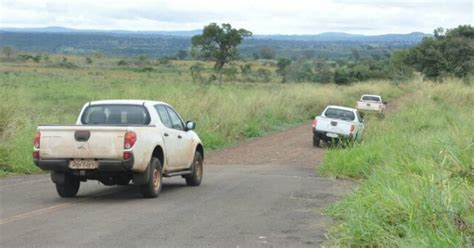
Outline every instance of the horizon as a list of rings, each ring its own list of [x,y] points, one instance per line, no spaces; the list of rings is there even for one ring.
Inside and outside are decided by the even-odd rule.
[[[136,30],[114,29],[86,29],[74,28],[63,26],[49,26],[27,27],[6,27],[0,26],[0,31],[21,32],[42,32],[61,33],[61,31],[48,31],[48,29],[61,29],[73,32],[94,32],[101,33],[99,32],[108,33],[120,32],[135,33],[186,33],[201,32],[203,28],[199,29],[185,30]],[[315,36],[327,34],[344,34],[356,36],[370,36],[393,35],[404,35],[417,34],[432,35],[433,32],[428,33],[420,31],[415,30],[410,32],[404,33],[391,33],[369,34],[353,33],[349,32],[337,31],[326,31],[318,33],[285,34],[279,33],[265,34],[253,33],[252,36]],[[448,27],[451,29],[456,27]],[[458,25],[464,25],[463,23]],[[34,31],[28,31],[30,30],[36,30]]]
[[[65,2],[57,0],[44,0],[38,3],[30,0],[4,0],[0,6],[0,25],[4,28],[24,28],[65,27],[73,29],[99,30],[103,31],[116,30],[135,32],[156,32],[200,30],[209,23],[229,23],[236,28],[243,28],[259,35],[312,35],[329,32],[367,35],[404,34],[418,32],[431,34],[437,27],[452,28],[465,24],[470,25],[474,22],[472,0],[413,0],[392,0],[388,1],[376,0],[295,0],[290,3],[286,2],[260,1],[242,0],[236,3],[210,0],[199,1],[185,0],[168,1],[164,0],[137,0],[133,2],[122,0],[85,1],[73,0]]]

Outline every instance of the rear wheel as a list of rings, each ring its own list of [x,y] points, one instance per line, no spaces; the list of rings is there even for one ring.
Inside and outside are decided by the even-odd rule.
[[[202,156],[200,152],[196,151],[195,156],[192,167],[192,174],[186,177],[185,176],[186,184],[189,186],[198,186],[201,184],[203,173],[203,160]]]
[[[152,158],[149,165],[149,170],[148,181],[146,184],[140,185],[140,190],[143,197],[148,198],[154,198],[158,197],[162,187],[162,167],[160,161],[156,158]]]
[[[64,176],[64,183],[56,183],[56,189],[59,196],[65,198],[73,197],[77,195],[80,185],[80,179],[72,174],[66,173]]]
[[[313,146],[316,147],[320,147],[320,141],[321,143],[320,138],[318,135],[314,134],[313,137]]]

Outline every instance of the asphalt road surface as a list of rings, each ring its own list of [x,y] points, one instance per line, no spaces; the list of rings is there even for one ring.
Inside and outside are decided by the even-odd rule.
[[[202,186],[189,188],[181,177],[165,179],[163,189],[158,199],[143,199],[134,186],[103,186],[94,181],[82,183],[78,196],[72,199],[63,199],[58,197],[48,174],[9,177],[0,180],[0,247],[219,247],[319,247],[325,240],[330,218],[322,215],[320,211],[353,189],[354,183],[317,176],[316,169],[324,154],[324,149],[312,148],[310,124],[308,124],[242,143],[238,146],[205,154],[205,169]]]

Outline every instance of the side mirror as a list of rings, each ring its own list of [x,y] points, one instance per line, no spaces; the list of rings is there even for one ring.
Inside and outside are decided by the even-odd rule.
[[[389,103],[385,101],[382,103],[385,104],[385,105]]]
[[[195,129],[196,125],[193,121],[189,121],[187,122],[186,123],[186,131],[193,130]]]

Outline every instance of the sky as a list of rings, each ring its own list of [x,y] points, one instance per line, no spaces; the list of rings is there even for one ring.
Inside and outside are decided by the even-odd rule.
[[[229,23],[234,27],[247,29],[256,34],[316,34],[324,32],[342,32],[371,35],[376,34],[420,32],[431,33],[436,27],[453,28],[461,24],[474,25],[474,0],[325,0],[288,0],[284,1],[270,0],[236,0],[232,1],[196,0],[77,0],[0,0],[0,28],[12,27],[16,28],[57,26],[81,29],[148,31],[168,31],[201,29],[210,22]]]

